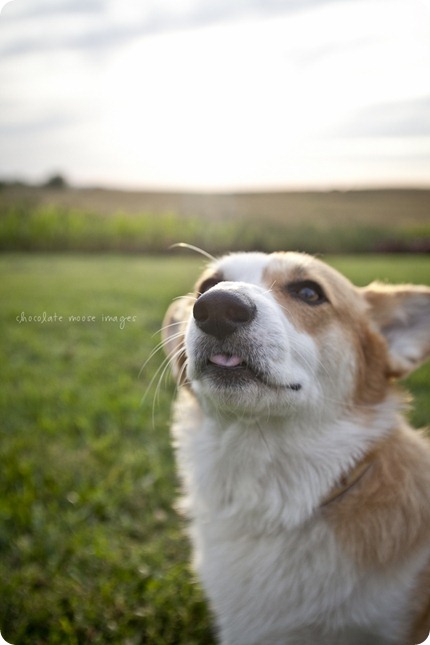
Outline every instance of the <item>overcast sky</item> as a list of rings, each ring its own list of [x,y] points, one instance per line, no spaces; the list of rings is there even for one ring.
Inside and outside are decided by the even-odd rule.
[[[365,186],[430,186],[430,0],[142,0],[13,0],[3,6],[0,16],[0,178],[20,178],[38,182],[59,171],[76,185],[111,185],[127,188],[237,189],[280,188],[345,188]]]

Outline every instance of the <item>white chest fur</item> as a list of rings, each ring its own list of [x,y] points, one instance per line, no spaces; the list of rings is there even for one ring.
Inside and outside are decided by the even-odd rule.
[[[257,427],[249,427],[244,423],[231,425],[220,434],[215,423],[202,420],[193,397],[184,392],[173,429],[180,473],[184,484],[184,508],[191,519],[190,532],[194,548],[194,564],[217,617],[222,642],[230,645],[277,644],[305,645],[316,642],[329,645],[367,645],[404,644],[402,633],[403,616],[400,608],[405,605],[405,596],[423,557],[417,554],[417,563],[403,572],[367,572],[365,579],[339,545],[320,505],[321,493],[328,490],[344,468],[346,448],[358,454],[366,448],[365,432],[349,433],[349,446],[338,441],[331,450],[327,434],[322,437],[308,433],[302,446],[292,432],[291,443],[275,432],[269,436]],[[319,440],[325,446],[324,457],[316,461],[308,456],[322,454],[318,449]],[[404,577],[404,584],[398,585],[399,575]]]

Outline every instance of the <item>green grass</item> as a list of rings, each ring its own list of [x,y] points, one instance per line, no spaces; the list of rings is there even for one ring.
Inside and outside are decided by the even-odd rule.
[[[175,390],[172,381],[163,382],[154,406],[155,385],[144,395],[162,360],[160,353],[140,372],[142,366],[159,339],[156,334],[169,301],[192,287],[203,260],[186,257],[75,256],[7,254],[0,257],[1,426],[0,573],[0,632],[13,645],[154,644],[211,644],[210,616],[189,568],[189,549],[183,523],[171,509],[178,489],[168,431],[170,403]],[[430,261],[424,257],[337,257],[329,260],[361,285],[375,278],[430,283]],[[430,420],[429,366],[424,366],[407,381],[418,402],[410,418],[418,426]],[[29,322],[29,317],[63,315],[63,321]],[[69,316],[94,316],[89,322],[69,322]],[[131,317],[122,329],[121,316]],[[18,323],[22,313],[28,322]],[[106,316],[119,318],[107,321]]]

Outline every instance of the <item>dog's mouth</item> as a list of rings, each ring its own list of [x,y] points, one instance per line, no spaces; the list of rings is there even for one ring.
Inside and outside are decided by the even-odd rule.
[[[218,384],[230,386],[239,386],[251,381],[260,383],[271,388],[284,388],[299,392],[302,386],[298,383],[284,384],[279,384],[274,382],[260,369],[238,354],[216,353],[208,356],[206,363],[203,367],[203,371],[217,379]]]

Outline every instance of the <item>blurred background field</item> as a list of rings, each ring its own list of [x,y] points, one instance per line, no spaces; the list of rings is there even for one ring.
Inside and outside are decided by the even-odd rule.
[[[220,193],[138,192],[101,189],[77,189],[62,184],[58,187],[4,186],[0,191],[0,250],[56,251],[115,251],[163,253],[178,239],[199,246],[212,253],[219,253],[228,250],[255,250],[270,251],[286,248],[316,253],[411,252],[430,252],[430,190],[390,190]]]
[[[0,622],[3,638],[15,645],[80,645],[84,643],[125,645],[164,644],[202,645],[213,642],[208,612],[189,567],[189,551],[184,522],[173,511],[177,488],[168,428],[170,404],[174,395],[174,383],[159,370],[164,357],[160,351],[145,365],[145,361],[159,342],[158,332],[167,304],[175,297],[189,291],[204,263],[203,258],[184,256],[178,250],[170,256],[45,254],[6,253],[0,256],[0,341],[2,358],[0,400],[2,467],[0,471]],[[324,257],[360,285],[375,279],[430,283],[430,258],[420,255],[385,256],[358,255]],[[429,422],[430,410],[428,391],[430,365],[419,370],[405,383],[416,398],[410,419],[418,426]]]

